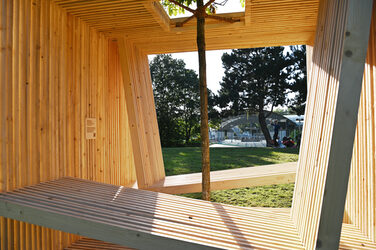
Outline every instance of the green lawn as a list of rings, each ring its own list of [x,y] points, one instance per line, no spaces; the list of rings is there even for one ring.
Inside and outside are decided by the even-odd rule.
[[[288,162],[293,162],[298,160],[298,149],[286,149],[260,148],[210,148],[211,168],[212,171],[262,165],[281,163]],[[174,175],[201,172],[201,149],[197,147],[182,147],[178,148],[163,148],[163,157],[167,176]]]
[[[215,202],[247,207],[291,207],[292,200],[294,187],[294,184],[281,184],[279,185],[274,185],[255,187],[244,188],[228,190],[223,190],[213,191],[211,194],[211,201]],[[189,194],[180,194],[183,196],[192,198],[201,199],[201,193],[193,193]]]
[[[298,161],[298,149],[250,148],[213,148],[211,151],[211,171],[253,166],[280,163]],[[213,191],[211,195],[214,202],[224,203],[233,205],[253,207],[290,207],[292,200],[294,184],[284,184],[280,185],[276,185],[225,190]],[[201,152],[200,148],[180,147],[182,148],[163,148],[163,155],[166,171],[166,175],[173,175],[201,172]],[[195,193],[193,194],[183,194],[182,196],[200,199],[202,193]]]

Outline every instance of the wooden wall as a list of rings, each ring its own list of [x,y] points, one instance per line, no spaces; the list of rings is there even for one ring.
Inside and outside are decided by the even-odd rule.
[[[348,223],[353,224],[365,235],[369,237],[372,241],[376,242],[376,150],[376,114],[375,110],[376,90],[376,1],[374,1],[373,12],[373,19],[371,25],[371,30],[363,81],[362,92],[361,96],[357,128],[354,145],[352,164],[349,183],[344,221]]]
[[[71,176],[120,185],[132,185],[136,179],[127,111],[116,42],[90,28],[80,20],[68,14],[49,0],[1,0],[0,7],[0,131],[0,191],[5,191],[65,176]],[[1,228],[0,249],[60,249],[78,237],[56,231],[2,218],[0,222]],[[92,140],[86,140],[85,125],[85,118],[97,118],[97,138]]]
[[[318,230],[320,214],[324,191],[328,162],[338,87],[338,82],[340,71],[341,53],[343,45],[340,41],[344,35],[345,18],[346,14],[344,6],[347,1],[332,1],[322,0],[320,6],[316,35],[316,39],[310,64],[310,70],[307,105],[303,132],[303,136],[298,166],[297,179],[305,181],[297,181],[294,194],[292,213],[293,219],[301,235],[302,240],[306,245],[307,250],[315,248]],[[375,218],[376,214],[375,152],[375,119],[374,100],[376,81],[375,23],[376,15],[374,3],[373,20],[365,69],[357,129],[353,154],[352,167],[348,191],[344,222],[354,224],[366,235],[375,242],[376,222]]]

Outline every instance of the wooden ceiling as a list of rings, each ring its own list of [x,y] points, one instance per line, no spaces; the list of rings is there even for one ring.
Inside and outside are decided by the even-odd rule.
[[[184,18],[170,19],[161,6],[158,1],[148,0],[55,0],[55,2],[69,13],[78,17],[94,28],[111,36],[125,36],[136,44],[149,54],[181,52],[197,50],[196,45],[195,20],[186,23],[183,27],[176,27],[176,23],[184,20]],[[313,44],[315,31],[319,0],[246,0],[245,12],[225,14],[221,15],[228,17],[235,17],[241,21],[230,23],[211,19],[207,19],[206,32],[206,44],[208,50],[290,45],[305,44]]]

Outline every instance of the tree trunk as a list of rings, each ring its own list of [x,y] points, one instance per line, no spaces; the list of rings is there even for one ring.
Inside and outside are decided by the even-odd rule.
[[[266,141],[267,146],[272,146],[271,144],[271,140],[272,140],[268,129],[267,127],[265,114],[264,110],[259,110],[258,118],[260,126],[261,129]]]
[[[201,139],[202,161],[202,200],[210,200],[210,161],[209,146],[208,111],[208,98],[206,76],[206,56],[205,52],[206,48],[205,41],[205,12],[203,0],[197,0],[197,40],[199,63],[199,76],[200,98],[201,124]]]

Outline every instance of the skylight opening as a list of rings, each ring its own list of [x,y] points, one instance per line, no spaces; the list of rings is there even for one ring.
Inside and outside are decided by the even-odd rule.
[[[238,0],[216,0],[215,2],[220,4],[216,6],[216,13],[219,14],[242,12],[246,11],[245,10],[245,6],[244,1]],[[172,12],[170,16],[170,14],[167,7],[162,5],[164,9],[168,15],[171,19],[177,18],[188,17],[193,15],[188,11],[183,12],[185,13],[176,13],[176,15],[175,16]],[[196,9],[196,3],[192,3],[189,7],[193,9]],[[223,3],[223,6],[219,5]]]

